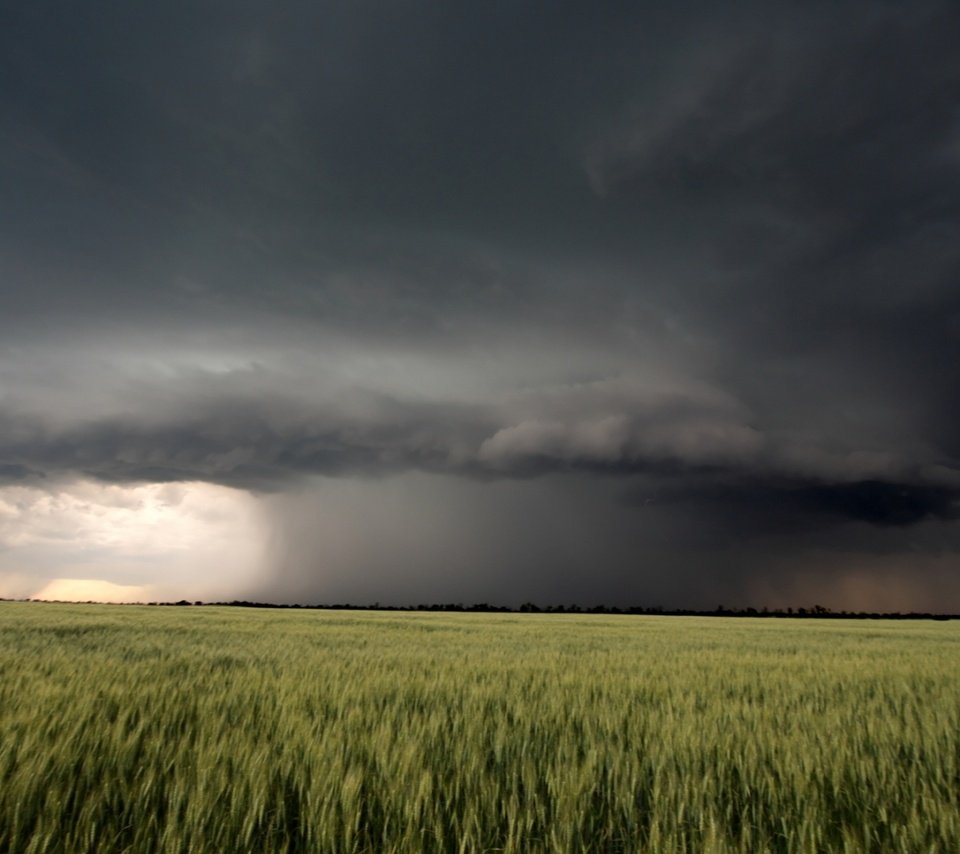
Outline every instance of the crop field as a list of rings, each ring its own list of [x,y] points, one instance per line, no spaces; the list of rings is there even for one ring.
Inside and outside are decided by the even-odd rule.
[[[0,603],[0,850],[12,852],[300,852],[795,851],[960,852],[960,623],[815,620],[811,621],[574,615],[433,614]]]

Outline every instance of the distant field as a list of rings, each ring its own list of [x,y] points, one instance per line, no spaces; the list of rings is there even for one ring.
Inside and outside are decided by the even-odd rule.
[[[960,851],[960,624],[546,615],[423,614],[4,604],[0,606],[0,851],[324,852],[639,851]]]

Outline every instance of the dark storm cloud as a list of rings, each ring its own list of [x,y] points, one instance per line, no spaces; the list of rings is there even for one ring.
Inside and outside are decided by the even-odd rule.
[[[177,391],[143,384],[120,395],[127,405],[126,412],[71,421],[49,413],[8,416],[0,423],[0,473],[8,480],[80,474],[113,481],[205,481],[271,492],[311,475],[368,476],[416,471],[458,475],[484,480],[523,478],[562,473],[592,473],[626,479],[636,475],[656,475],[673,484],[657,500],[728,500],[743,507],[775,505],[781,512],[834,514],[881,524],[903,525],[933,517],[951,518],[951,502],[960,491],[960,477],[934,460],[883,453],[830,453],[759,432],[736,401],[708,386],[661,386],[625,378],[572,384],[480,404],[403,400],[385,394],[352,390],[326,393],[319,402],[268,389],[286,378],[256,371],[230,378],[204,374],[180,377]],[[259,390],[256,395],[224,393],[226,386]],[[751,476],[766,481],[745,484]]]
[[[561,14],[552,26],[533,6],[458,14],[432,4],[363,5],[294,3],[272,7],[176,3],[148,11],[114,3],[83,11],[69,3],[33,6],[10,12],[4,29],[6,146],[12,153],[13,186],[23,188],[10,218],[21,245],[47,248],[54,231],[60,254],[92,266],[109,281],[131,275],[158,279],[182,265],[198,273],[236,274],[235,297],[264,275],[277,278],[275,252],[284,252],[286,273],[340,256],[365,256],[378,233],[438,225],[469,237],[469,224],[510,218],[527,229],[531,206],[541,213],[555,207],[543,196],[581,185],[568,153],[551,138],[567,104],[556,99],[575,84],[577,61],[598,45],[589,30],[608,26],[600,20],[585,29]],[[531,61],[529,47],[545,39],[553,46],[540,61]],[[225,251],[242,252],[235,266],[222,256]],[[244,264],[254,264],[253,276],[244,274]]]
[[[804,487],[798,490],[790,497],[799,503],[801,508],[862,520],[881,526],[895,526],[910,525],[927,519],[956,520],[960,511],[960,490],[941,487],[918,486],[872,481],[863,481],[852,484]]]
[[[735,517],[726,522],[740,528],[757,527],[771,529],[779,525],[806,528],[854,520],[881,527],[907,526],[930,520],[952,521],[960,517],[960,487],[872,480],[835,483],[799,480],[781,476],[762,481],[754,477],[738,483],[734,478],[720,484],[706,479],[705,483],[678,489],[668,487],[653,491],[638,491],[626,496],[627,502],[634,505],[687,503],[722,504],[725,512]]]
[[[41,417],[6,419],[1,425],[0,457],[16,462],[5,462],[0,472],[20,480],[36,469],[52,476],[85,475],[112,481],[205,481],[260,490],[275,490],[311,474],[338,475],[382,475],[413,468],[427,470],[460,469],[468,461],[459,459],[463,438],[478,428],[454,407],[423,405],[417,408],[393,400],[367,395],[338,401],[336,406],[306,408],[299,402],[280,397],[254,400],[192,398],[179,400],[175,417],[116,416],[80,424],[59,425]]]
[[[865,402],[878,393],[897,405],[914,409],[923,430],[956,453],[954,422],[960,382],[957,356],[960,309],[960,153],[956,110],[960,97],[960,62],[952,45],[960,28],[960,12],[954,4],[922,4],[909,8],[880,3],[801,7],[786,16],[760,12],[759,24],[731,43],[719,38],[724,57],[679,91],[676,102],[665,99],[643,106],[616,135],[601,143],[588,164],[598,191],[630,209],[689,210],[689,237],[714,269],[675,297],[689,314],[706,315],[705,323],[725,336],[727,377],[745,392],[777,400],[777,391],[749,376],[757,359],[790,366],[790,396],[798,396],[807,416],[835,382]]]
[[[947,558],[960,552],[955,522],[960,476],[960,77],[960,9],[950,2],[851,2],[833,3],[554,4],[303,3],[7,4],[0,26],[0,484],[87,476],[114,481],[204,480],[271,493],[301,590],[309,590],[311,556],[322,550],[292,506],[314,476],[400,480],[427,503],[455,494],[464,517],[483,518],[499,494],[543,521],[528,541],[490,508],[488,526],[442,514],[450,528],[533,589],[562,563],[567,593],[590,590],[592,558],[548,544],[551,506],[582,522],[582,536],[612,568],[606,588],[615,592],[641,557],[717,592],[747,593],[815,542],[831,568],[868,554],[907,555],[916,543]],[[384,480],[381,510],[373,487],[362,489],[371,517],[402,516]],[[476,546],[499,531],[521,558]],[[387,545],[372,563],[414,566]],[[651,568],[632,589],[661,589]],[[602,507],[616,508],[617,525],[605,527]],[[364,571],[344,556],[344,578]]]
[[[0,463],[0,484],[16,483],[30,480],[36,477],[37,473],[25,466],[20,464]]]

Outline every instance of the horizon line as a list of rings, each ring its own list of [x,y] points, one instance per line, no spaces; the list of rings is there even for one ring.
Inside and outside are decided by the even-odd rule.
[[[835,610],[819,605],[781,608],[731,607],[719,606],[715,609],[671,608],[635,605],[624,607],[602,605],[584,606],[579,604],[539,606],[531,601],[515,607],[485,603],[440,603],[409,605],[392,605],[376,602],[363,605],[347,603],[317,603],[313,604],[264,602],[245,600],[213,601],[209,602],[200,600],[107,602],[95,600],[73,600],[0,597],[0,602],[40,604],[56,604],[161,607],[231,607],[285,610],[331,610],[393,612],[555,614],[643,616],[676,616],[780,618],[793,619],[905,619],[960,620],[960,614],[916,611],[896,612]]]

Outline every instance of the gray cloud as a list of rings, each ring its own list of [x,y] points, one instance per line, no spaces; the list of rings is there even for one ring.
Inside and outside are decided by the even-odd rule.
[[[7,479],[80,474],[115,481],[200,480],[273,492],[309,476],[378,476],[417,470],[492,480],[569,472],[588,472],[625,477],[655,474],[669,481],[695,484],[700,475],[709,478],[709,491],[744,499],[743,478],[785,481],[784,503],[798,512],[820,503],[842,514],[844,507],[877,506],[876,522],[885,523],[883,507],[889,505],[894,525],[921,520],[927,513],[908,510],[917,501],[943,507],[960,488],[960,469],[938,464],[934,456],[907,456],[894,449],[839,449],[805,444],[759,428],[750,413],[730,395],[701,383],[621,377],[540,388],[470,403],[402,398],[368,390],[315,386],[316,400],[290,392],[296,380],[284,374],[256,368],[241,372],[183,374],[166,383],[128,383],[111,403],[117,411],[67,421],[56,413],[8,415],[3,422],[0,454]],[[910,497],[899,516],[894,505],[898,489]],[[306,391],[310,381],[303,376],[299,382]]]

